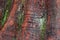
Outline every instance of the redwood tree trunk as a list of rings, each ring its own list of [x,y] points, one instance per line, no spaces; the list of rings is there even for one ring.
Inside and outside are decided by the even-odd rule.
[[[60,40],[60,0],[13,0],[13,4],[11,5],[12,9],[11,7],[10,10],[8,14],[10,15],[8,16],[6,22],[5,20],[3,27],[1,21],[3,18],[4,14],[3,13],[5,12],[3,12],[5,8],[7,3],[6,4],[7,0],[0,0],[0,40]],[[19,23],[20,20],[20,23],[21,23],[21,20],[22,19],[19,20],[18,20],[18,17],[20,18],[22,18],[23,18],[23,17],[21,17],[22,12],[23,12],[24,16],[24,19],[22,23],[23,24],[20,24]],[[45,21],[44,23],[42,22]],[[17,12],[18,10],[18,14]],[[19,16],[17,15],[21,15]],[[19,31],[18,29],[19,27]]]

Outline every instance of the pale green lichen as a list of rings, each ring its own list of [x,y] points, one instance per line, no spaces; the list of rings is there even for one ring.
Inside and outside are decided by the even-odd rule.
[[[45,9],[45,2],[46,1],[42,0],[42,10],[43,16],[44,17],[40,18],[40,26],[41,24],[40,29],[40,37],[41,39],[39,40],[45,40],[45,35],[46,37],[45,33],[46,35],[46,23],[47,19],[46,21],[47,17],[46,18],[47,15]]]
[[[41,37],[41,40],[44,40],[46,32],[46,20],[47,19],[43,18],[41,19],[40,20],[40,24],[41,24],[40,29],[41,35],[40,33]]]
[[[20,7],[20,9],[18,8],[20,11],[17,13],[19,13],[18,16],[18,29],[16,30],[19,30],[20,32],[22,24],[24,20],[24,12],[23,8],[25,1],[26,0],[21,0]]]

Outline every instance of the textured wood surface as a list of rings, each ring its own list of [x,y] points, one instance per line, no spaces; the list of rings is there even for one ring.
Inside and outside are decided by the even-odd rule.
[[[60,0],[11,0],[13,1],[9,12],[8,14],[10,15],[7,17],[7,19],[2,27],[1,22],[1,21],[3,18],[4,14],[4,10],[6,6],[7,0],[0,0],[0,40],[60,40]],[[46,22],[44,26],[47,26],[45,28],[47,29],[43,30],[42,31],[42,26],[41,28],[42,22],[44,19]],[[41,33],[43,32],[44,31],[43,37]],[[23,20],[23,24],[21,21],[19,20]],[[22,13],[24,16],[21,17]],[[24,20],[22,19],[19,18],[24,18]]]

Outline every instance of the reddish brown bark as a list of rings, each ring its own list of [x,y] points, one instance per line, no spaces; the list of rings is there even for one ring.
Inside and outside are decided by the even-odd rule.
[[[18,7],[18,3],[20,3],[21,0],[14,0],[14,2],[12,6],[12,8],[10,12],[10,14],[5,24],[4,24],[4,27],[2,28],[2,30],[0,30],[0,40],[12,40],[13,37],[17,35],[19,35],[19,36],[17,36],[17,40],[40,40],[41,38],[40,38],[40,29],[39,28],[40,26],[39,26],[39,23],[37,21],[34,21],[34,19],[37,19],[35,18],[35,15],[37,15],[38,20],[40,18],[40,16],[42,16],[42,14],[41,13],[44,13],[40,11],[44,9],[42,9],[42,0],[27,0],[25,1],[25,5],[24,6],[25,17],[24,17],[24,21],[22,25],[22,31],[20,35],[19,34],[17,34],[17,31],[16,30],[18,26],[16,22],[16,12]],[[46,31],[47,31],[47,34],[46,34],[47,35],[47,38],[45,37],[45,40],[60,40],[60,0],[57,0],[56,1],[54,0],[52,1],[52,0],[44,0],[45,1],[45,10],[47,11],[47,27],[46,26],[47,30]],[[2,19],[2,12],[0,11],[0,19]],[[4,6],[1,4],[1,1],[0,1],[1,6]],[[36,31],[34,32],[34,30]],[[8,34],[8,37],[7,37]],[[1,25],[0,26],[1,27]],[[39,17],[39,18],[38,17]]]
[[[60,1],[60,0],[52,0],[54,1],[50,0],[46,0],[46,6],[48,14],[48,18],[47,25],[47,30],[49,31],[47,31],[49,35],[47,40],[60,40],[60,36],[59,38],[60,34],[59,29],[60,27],[58,19],[60,18],[58,15],[60,15],[59,11],[60,5],[59,7],[60,3],[59,5]]]
[[[0,37],[0,40],[8,40],[7,36],[6,39],[5,39],[5,35],[9,35],[10,37],[9,40],[12,40],[12,38],[16,35],[16,30],[18,26],[16,22],[16,16],[15,15],[16,15],[16,10],[17,10],[18,4],[20,2],[20,0],[14,0],[14,2],[9,16],[6,23],[4,24],[4,27],[2,29],[0,34],[2,34],[0,35],[1,37]],[[2,36],[4,36],[2,37]],[[4,34],[4,35],[3,34]],[[4,37],[4,38],[3,38]]]
[[[25,2],[25,7],[24,5],[25,9],[25,17],[24,21],[22,25],[22,31],[21,35],[22,33],[21,40],[40,40],[40,31],[38,28],[39,27],[39,23],[34,21],[35,17],[34,15],[38,16],[37,17],[37,18],[41,16],[40,11],[41,13],[41,9],[39,8],[43,7],[41,5],[42,1],[38,0],[31,0],[27,1],[27,0]],[[34,33],[34,30],[36,30],[36,33]],[[37,31],[38,29],[39,31]],[[41,2],[41,3],[40,4],[40,2]],[[33,32],[32,33],[32,31],[33,31]],[[37,37],[37,38],[36,39],[36,37]]]

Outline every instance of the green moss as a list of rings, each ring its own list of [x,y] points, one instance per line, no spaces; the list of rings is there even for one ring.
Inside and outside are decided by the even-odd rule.
[[[3,15],[4,13],[3,18],[1,21],[2,27],[7,19],[7,17],[9,13],[11,5],[12,0],[7,0],[6,6],[4,10],[4,11]]]

